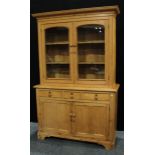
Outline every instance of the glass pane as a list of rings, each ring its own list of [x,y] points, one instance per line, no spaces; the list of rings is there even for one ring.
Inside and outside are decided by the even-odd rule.
[[[79,78],[82,79],[104,79],[105,75],[105,34],[104,26],[100,25],[86,25],[78,27],[78,68]]]
[[[64,27],[54,27],[56,28],[52,28],[46,29],[46,43],[49,43],[47,42],[51,43],[66,42],[67,43],[69,41],[68,36],[68,29]]]
[[[69,52],[69,42],[68,33],[68,29],[63,27],[58,27],[54,28],[51,28],[46,30],[45,32],[45,36],[46,56],[46,64],[47,74],[47,78],[69,78],[70,71]]]

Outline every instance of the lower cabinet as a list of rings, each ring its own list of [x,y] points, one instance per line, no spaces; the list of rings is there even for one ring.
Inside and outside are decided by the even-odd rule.
[[[46,137],[52,137],[50,136],[56,137],[72,139],[86,141],[94,142],[102,145],[109,149],[113,146],[114,143],[113,138],[114,140],[115,124],[116,120],[114,120],[116,113],[115,102],[116,102],[115,98],[115,94],[113,98],[106,101],[98,101],[92,100],[94,101],[82,100],[76,100],[70,99],[66,100],[62,98],[57,99],[59,98],[45,97],[43,96],[38,93],[37,99],[38,123],[39,124],[38,137],[39,139],[43,139]]]

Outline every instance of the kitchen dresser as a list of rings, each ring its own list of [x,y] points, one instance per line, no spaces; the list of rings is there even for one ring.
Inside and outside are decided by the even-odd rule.
[[[97,143],[104,146],[107,149],[111,149],[115,143],[115,134],[117,118],[117,96],[119,85],[115,82],[116,76],[116,17],[119,13],[119,6],[106,6],[102,7],[98,7],[77,9],[58,11],[39,13],[31,15],[37,19],[38,31],[39,55],[40,84],[33,86],[36,90],[38,125],[38,139],[44,139],[47,137],[56,137],[91,142]]]

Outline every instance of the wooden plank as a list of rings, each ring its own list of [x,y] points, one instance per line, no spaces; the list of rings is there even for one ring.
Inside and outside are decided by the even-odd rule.
[[[88,13],[92,12],[90,13],[95,12],[102,12],[106,13],[110,12],[114,12],[114,14],[119,14],[120,12],[119,7],[116,5],[112,6],[96,7],[89,8],[77,9],[65,10],[57,11],[48,12],[40,13],[36,13],[32,14],[32,16],[38,18],[42,17],[55,16],[66,15],[73,14],[71,15],[75,14]]]
[[[97,85],[94,87],[95,86],[84,85],[86,86],[80,85],[75,85],[77,84],[71,85],[68,84],[64,85],[66,84],[62,85],[63,84],[59,85],[60,84],[54,85],[55,84],[51,85],[43,84],[44,85],[39,84],[41,85],[35,85],[34,88],[43,89],[41,88],[48,89],[53,89],[51,88],[56,89],[58,89],[63,90],[61,89],[66,90],[81,90],[85,91],[83,90],[88,91],[96,91],[101,92],[99,91],[103,92],[101,91],[108,92],[117,92],[119,87],[119,84],[108,86],[103,86]]]

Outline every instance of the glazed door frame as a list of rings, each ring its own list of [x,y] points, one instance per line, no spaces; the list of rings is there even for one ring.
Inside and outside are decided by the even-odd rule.
[[[109,60],[108,62],[110,53],[109,50],[109,21],[107,19],[97,20],[83,21],[73,22],[73,33],[74,31],[73,37],[74,35],[73,39],[74,51],[74,55],[76,55],[75,58],[75,83],[80,84],[108,84],[109,82]],[[92,79],[88,80],[90,79],[79,79],[78,76],[78,42],[77,38],[78,39],[77,29],[79,26],[83,26],[85,25],[100,25],[104,26],[105,30],[105,37],[104,41],[105,47],[105,79],[102,80],[98,79],[96,80],[95,78],[94,80]]]
[[[73,69],[74,63],[72,56],[73,57],[74,57],[71,51],[71,47],[73,38],[72,31],[72,23],[68,23],[63,22],[65,23],[52,23],[40,24],[40,25],[38,24],[38,31],[39,37],[38,35],[39,45],[39,59],[40,75],[40,79],[41,83],[73,83],[73,73],[74,67]],[[68,39],[69,58],[69,66],[70,78],[47,78],[46,65],[46,59],[45,36],[45,30],[49,28],[56,28],[58,27],[63,27],[68,29]]]

